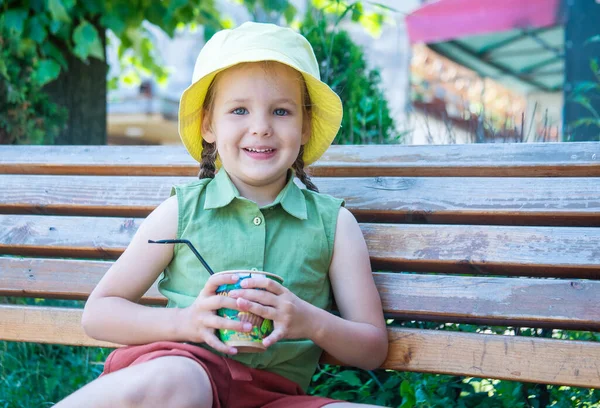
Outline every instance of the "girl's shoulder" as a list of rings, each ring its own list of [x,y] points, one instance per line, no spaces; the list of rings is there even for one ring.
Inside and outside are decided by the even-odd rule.
[[[172,186],[171,192],[171,196],[176,194],[179,195],[183,193],[194,193],[198,194],[205,188],[212,179],[210,178],[206,178],[204,179],[195,180],[188,182],[181,183]]]
[[[206,178],[202,179],[196,179],[188,182],[184,182],[179,184],[177,184],[173,187],[189,189],[191,190],[202,189],[204,188],[214,179],[210,178]]]
[[[316,192],[311,190],[305,189],[301,189],[307,203],[311,203],[318,208],[321,209],[329,208],[335,210],[346,204],[344,200],[325,193]]]

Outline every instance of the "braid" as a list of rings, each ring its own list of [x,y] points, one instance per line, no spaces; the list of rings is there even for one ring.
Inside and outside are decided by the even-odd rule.
[[[308,174],[305,172],[304,165],[303,155],[304,151],[304,146],[301,146],[298,157],[292,166],[292,169],[295,171],[296,175],[300,180],[306,187],[308,189],[312,191],[319,192],[319,191],[315,184],[311,180]]]
[[[215,163],[217,154],[215,143],[208,143],[203,138],[202,143],[203,149],[201,155],[200,171],[198,175],[199,179],[210,178],[214,178],[215,176],[216,167]]]

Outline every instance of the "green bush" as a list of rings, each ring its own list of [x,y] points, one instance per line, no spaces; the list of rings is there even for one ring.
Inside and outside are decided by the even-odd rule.
[[[40,59],[37,53],[36,44],[33,40],[21,38],[21,32],[13,28],[6,22],[7,17],[5,13],[0,19],[0,144],[51,144],[66,123],[67,113],[65,109],[50,101],[48,95],[41,90],[43,86],[52,76],[53,66],[46,60]]]
[[[329,23],[326,15],[316,9],[307,13],[300,30],[312,45],[317,59],[320,63],[321,78],[341,97],[344,108],[344,114],[341,128],[334,142],[338,144],[368,144],[401,143],[401,137],[397,134],[393,120],[390,114],[389,108],[381,87],[381,79],[380,72],[376,69],[368,69],[363,50],[352,40],[347,32],[336,28]]]

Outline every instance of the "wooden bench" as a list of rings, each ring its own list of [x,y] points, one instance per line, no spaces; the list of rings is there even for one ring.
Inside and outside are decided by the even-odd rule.
[[[346,199],[347,206],[359,220],[369,248],[376,281],[388,319],[435,322],[436,329],[409,328],[392,325],[389,330],[390,351],[384,368],[596,388],[600,387],[600,342],[513,335],[521,328],[566,329],[600,332],[600,160],[600,143],[425,146],[333,146],[311,170],[321,191]],[[0,296],[72,299],[84,300],[110,265],[123,251],[142,220],[159,203],[169,196],[171,185],[193,180],[198,168],[182,147],[99,146],[91,147],[0,146]],[[115,346],[88,338],[80,327],[81,309],[0,304],[0,336],[1,340],[95,346]],[[448,322],[484,325],[478,333],[448,330]],[[153,305],[164,305],[164,298],[153,287],[142,300]],[[507,326],[505,335],[492,334],[489,326]]]

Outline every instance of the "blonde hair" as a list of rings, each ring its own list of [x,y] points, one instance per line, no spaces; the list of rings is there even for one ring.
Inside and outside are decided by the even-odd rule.
[[[203,139],[201,156],[200,169],[198,176],[200,179],[209,178],[214,178],[216,170],[216,162],[218,154],[215,143],[210,143]],[[307,189],[318,192],[318,188],[312,182],[306,171],[303,156],[305,147],[301,145],[298,156],[292,166],[292,168],[297,176]],[[302,75],[296,71],[298,75],[301,86],[301,97],[303,117],[303,128],[307,126],[310,128],[311,122],[312,107],[310,97],[306,83]],[[212,119],[214,104],[216,93],[216,84],[221,73],[218,73],[210,84],[205,97],[202,110],[203,112],[203,121]],[[272,67],[273,62],[269,61],[261,61],[266,72]]]

